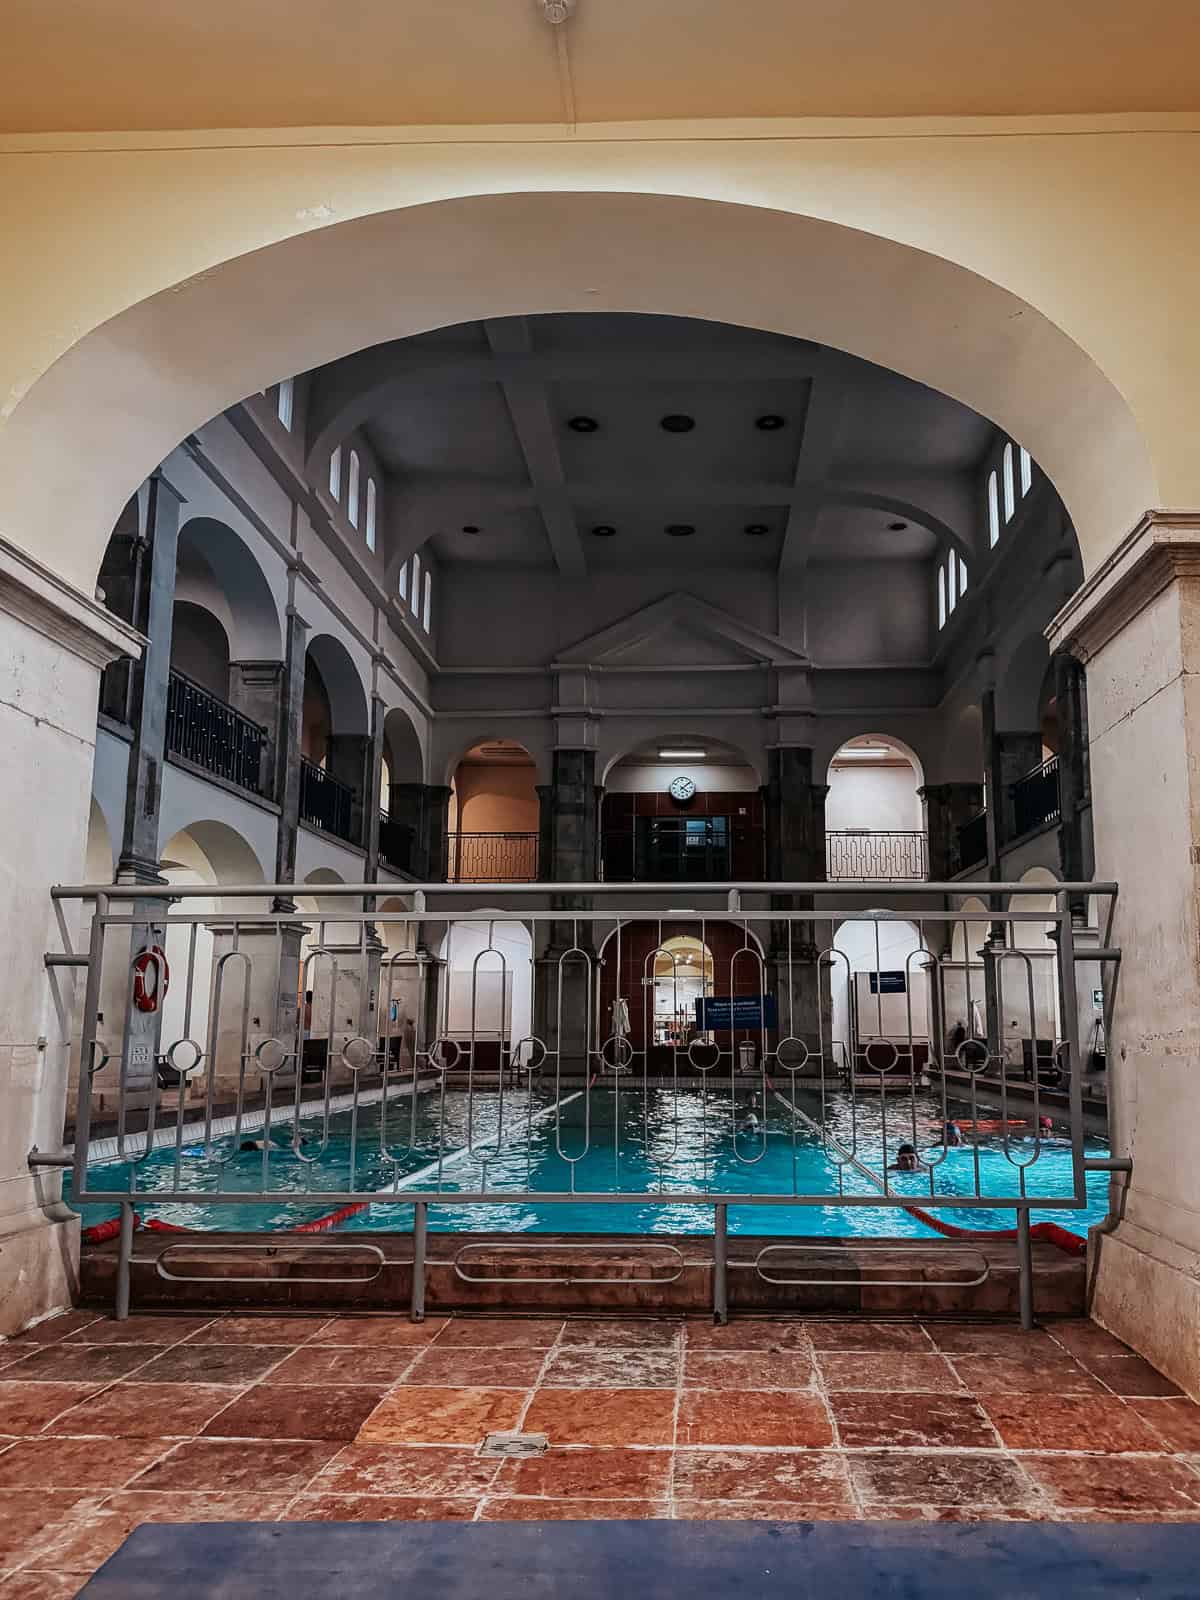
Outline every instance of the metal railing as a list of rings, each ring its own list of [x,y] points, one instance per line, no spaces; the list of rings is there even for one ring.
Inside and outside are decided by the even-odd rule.
[[[987,813],[985,808],[958,827],[958,860],[963,870],[976,866],[986,861],[988,852],[987,833]]]
[[[168,682],[165,746],[168,752],[176,754],[253,793],[260,793],[262,778],[262,756],[267,735],[266,730],[180,672],[171,670]]]
[[[353,816],[356,796],[354,790],[302,756],[300,764],[300,821],[333,834],[348,842],[355,842],[353,830]]]
[[[497,883],[534,882],[537,876],[538,835],[536,831],[523,832],[451,833],[448,839],[448,881],[456,883]]]
[[[666,911],[677,885],[507,884],[489,890],[504,914],[470,910],[471,888],[406,885],[404,910],[378,911],[379,885],[322,885],[319,915],[263,909],[294,885],[221,885],[221,914],[188,908],[211,886],[61,886],[53,898],[93,905],[87,953],[47,955],[47,966],[86,969],[73,1155],[30,1157],[36,1166],[72,1165],[74,1203],[120,1205],[118,1315],[127,1308],[134,1205],[213,1207],[413,1208],[413,1316],[423,1315],[428,1206],[524,1229],[530,1208],[625,1206],[631,1218],[659,1207],[705,1211],[715,1219],[714,1311],[725,1316],[727,1207],[794,1208],[793,1232],[803,1235],[807,1207],[1016,1211],[1023,1322],[1032,1325],[1030,1209],[1083,1207],[1088,1169],[1124,1165],[1085,1158],[1076,967],[1120,959],[1111,942],[1114,884],[1059,884],[1056,913],[1020,907],[1045,885],[991,883],[906,886],[904,910],[858,910],[864,884],[745,883],[703,889],[704,908]],[[1057,1058],[1067,1085],[1070,1165],[1044,1171],[1039,1074],[1014,1105],[1005,1064],[1012,1020],[1036,1040],[1057,1007]],[[984,966],[950,958],[979,914],[948,909],[948,895],[1002,899]],[[1079,947],[1069,905],[1083,892],[1109,911],[1100,946]],[[951,1157],[948,1121],[978,1122],[998,1102],[998,1135]],[[93,1164],[93,1105],[114,1107],[113,1167]],[[960,1039],[955,1018],[1003,1017],[1005,1037]],[[654,1044],[656,1015],[696,1015],[670,1045]],[[835,1028],[823,998],[836,986],[852,999]],[[854,965],[832,936],[848,920],[858,928]],[[531,956],[514,955],[513,923],[531,930]],[[513,994],[519,976],[527,1020],[518,1029]],[[896,924],[917,928],[898,956]],[[1045,949],[1024,950],[1033,923]],[[709,953],[698,966],[689,939]]]
[[[877,831],[849,829],[826,831],[826,856],[827,876],[830,881],[852,880],[865,881],[910,881],[926,879],[928,872],[928,840],[925,831]]]
[[[1009,792],[1012,800],[1015,837],[1045,826],[1058,823],[1061,819],[1059,779],[1059,760],[1057,756],[1051,756],[1037,768],[1026,774],[1009,787]]]

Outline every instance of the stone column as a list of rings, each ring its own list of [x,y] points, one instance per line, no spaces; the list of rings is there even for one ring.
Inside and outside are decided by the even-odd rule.
[[[234,661],[230,665],[229,697],[231,705],[248,719],[265,729],[258,792],[269,798],[277,799],[276,761],[280,742],[281,711],[286,677],[286,665],[283,661]]]
[[[1083,881],[1093,876],[1094,846],[1092,823],[1086,676],[1082,664],[1066,651],[1057,651],[1053,660],[1059,739],[1059,786],[1061,817],[1059,840],[1061,873],[1065,881]]]
[[[813,751],[810,747],[790,746],[769,750],[768,781],[763,790],[766,839],[766,873],[769,881],[824,882],[826,877],[825,802],[829,786],[813,782]],[[826,924],[775,922],[771,924],[770,947],[767,954],[767,977],[777,1001],[780,1037],[791,1035],[801,1038],[815,1053],[822,1038],[828,1046],[832,1016],[829,967],[819,965],[818,954],[831,943],[832,931]],[[770,902],[772,911],[812,910],[813,895],[774,895]],[[837,1067],[826,1052],[825,1070],[832,1073]]]
[[[0,988],[0,1271],[0,1334],[11,1334],[35,1318],[71,1303],[76,1282],[78,1219],[61,1204],[61,1173],[46,1168],[32,1174],[27,1160],[31,1149],[61,1148],[76,996],[82,997],[83,973],[44,967],[45,954],[80,949],[80,906],[64,902],[57,910],[48,893],[54,883],[79,883],[83,877],[100,670],[123,654],[136,657],[143,643],[138,633],[100,605],[0,537],[0,664],[5,684],[0,700],[0,741],[8,780],[0,785],[0,834],[6,845],[0,928],[5,973]]]
[[[1114,1155],[1132,1157],[1133,1170],[1126,1194],[1115,1180],[1114,1199],[1122,1198],[1120,1222],[1093,1238],[1094,1316],[1200,1399],[1200,908],[1200,618],[1200,513],[1151,513],[1069,601],[1047,631],[1053,647],[1065,646],[1086,669],[1097,877],[1119,883],[1114,940],[1123,953],[1108,1052],[1110,1125]]]
[[[944,882],[954,877],[967,863],[962,862],[959,847],[959,827],[979,812],[983,804],[983,786],[977,783],[954,782],[926,786],[918,792],[924,803],[928,844],[928,875],[931,882]]]
[[[148,638],[143,657],[132,666],[128,696],[129,720],[132,731],[122,839],[118,855],[116,881],[125,884],[160,885],[166,881],[159,874],[159,829],[181,496],[157,470],[149,480],[145,525],[142,530],[141,581],[135,586],[136,610],[130,621]],[[121,1046],[126,1097],[146,1095],[153,1089],[156,1058],[161,1047],[162,1007],[144,1013],[132,1005],[128,972],[120,974]],[[129,961],[145,949],[165,947],[165,904],[161,899],[130,902],[132,914],[146,919],[131,926]],[[110,1038],[115,1042],[116,1006],[110,1024]]]
[[[365,847],[367,808],[378,811],[378,790],[373,807],[365,791],[371,766],[372,741],[369,735],[354,734],[330,735],[328,740],[325,770],[329,775],[349,788],[353,793],[350,821],[350,842]]]
[[[389,793],[389,815],[397,835],[408,840],[408,860],[392,863],[422,882],[445,882],[447,871],[447,846],[448,810],[451,791],[449,787],[407,782],[390,784]]]
[[[559,1050],[563,1074],[586,1075],[590,1064],[589,1052],[608,1030],[595,1018],[590,1039],[587,1024],[590,1006],[595,1003],[596,957],[591,923],[575,923],[569,916],[550,922],[546,946],[535,961],[534,1028],[551,1050]],[[595,750],[585,749],[555,749],[550,785],[539,787],[539,876],[542,881],[564,884],[594,882],[598,871],[598,814]],[[567,912],[591,908],[592,897],[561,894],[552,897],[551,910]],[[560,1030],[558,1001],[560,961],[562,977],[562,1025]],[[577,946],[586,955],[561,961],[566,951]]]

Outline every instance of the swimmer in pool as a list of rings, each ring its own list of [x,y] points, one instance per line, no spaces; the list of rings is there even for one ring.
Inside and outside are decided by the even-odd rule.
[[[943,1132],[945,1146],[951,1147],[959,1147],[965,1144],[965,1137],[959,1125],[954,1120],[947,1120],[944,1125]]]
[[[744,1119],[740,1130],[745,1133],[752,1134],[757,1133],[760,1127],[759,1120],[754,1111],[750,1111]]]
[[[919,1162],[915,1147],[910,1143],[902,1143],[899,1148],[896,1161],[889,1166],[888,1171],[914,1172],[919,1170]]]
[[[283,1153],[292,1148],[291,1144],[279,1144],[272,1140],[252,1139],[245,1139],[240,1146],[240,1152],[262,1152],[268,1149],[277,1153]],[[310,1143],[306,1137],[302,1137],[299,1142],[302,1147]]]
[[[1039,1117],[1038,1128],[1039,1138],[1052,1137],[1054,1133],[1054,1128],[1052,1120],[1049,1116],[1043,1115]]]

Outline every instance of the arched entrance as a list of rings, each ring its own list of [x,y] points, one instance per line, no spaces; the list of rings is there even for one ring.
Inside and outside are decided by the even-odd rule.
[[[629,1050],[612,1042],[621,1037],[651,1073],[689,1067],[685,1051],[694,1040],[711,1040],[727,1052],[748,1030],[736,1026],[708,1027],[714,1013],[705,1014],[702,1002],[757,998],[763,994],[765,973],[759,939],[745,927],[719,919],[681,922],[666,917],[660,922],[631,922],[610,933],[602,945],[597,1030],[604,1058],[609,1065],[628,1064]],[[773,1043],[775,1030],[769,1026],[769,1042]],[[729,1008],[729,1021],[737,1021]]]

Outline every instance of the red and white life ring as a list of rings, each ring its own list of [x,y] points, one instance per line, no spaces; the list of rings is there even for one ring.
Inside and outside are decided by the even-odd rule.
[[[163,949],[157,944],[141,952],[133,961],[133,999],[137,1010],[150,1014],[157,1010],[160,998],[165,995],[169,987],[170,977],[169,967]]]

